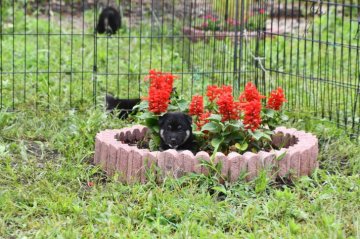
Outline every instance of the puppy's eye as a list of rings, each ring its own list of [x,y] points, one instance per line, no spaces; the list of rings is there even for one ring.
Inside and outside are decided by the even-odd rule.
[[[178,125],[177,129],[182,129],[182,126],[180,125]]]
[[[171,130],[172,128],[172,126],[170,125],[168,125],[168,129]]]

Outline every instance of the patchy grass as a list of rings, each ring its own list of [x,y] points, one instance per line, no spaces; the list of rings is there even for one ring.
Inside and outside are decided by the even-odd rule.
[[[113,237],[154,237],[158,236],[175,238],[194,237],[207,237],[282,238],[358,238],[360,234],[359,227],[360,203],[359,148],[345,135],[334,127],[323,122],[317,122],[306,118],[292,122],[291,126],[312,131],[320,137],[320,169],[311,177],[305,177],[290,185],[275,183],[262,176],[250,183],[241,181],[232,185],[220,185],[214,179],[201,176],[190,175],[177,180],[168,179],[161,185],[151,182],[144,185],[136,184],[132,186],[123,185],[112,178],[106,178],[102,171],[91,164],[94,147],[94,135],[99,131],[106,128],[117,128],[123,126],[124,122],[103,113],[101,109],[89,109],[84,112],[54,110],[50,112],[40,112],[26,111],[15,113],[2,112],[0,123],[0,231],[1,238],[24,237],[106,238]],[[88,182],[94,182],[94,186],[88,186]]]

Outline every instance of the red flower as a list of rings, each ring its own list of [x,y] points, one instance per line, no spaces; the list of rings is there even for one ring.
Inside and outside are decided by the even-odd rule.
[[[94,182],[90,181],[88,181],[87,184],[88,187],[93,187],[94,186]]]
[[[199,95],[195,95],[192,97],[192,101],[190,102],[189,109],[189,113],[190,115],[194,115],[198,116],[202,115],[204,111],[203,98],[203,97]]]
[[[207,91],[206,95],[208,98],[210,102],[214,102],[214,101],[218,96],[220,93],[220,91],[221,89],[215,85],[210,85],[207,87]]]
[[[211,113],[212,112],[207,112],[209,111],[202,113],[197,119],[196,123],[195,124],[197,125],[197,129],[200,130],[201,130],[202,126],[209,122],[210,121],[206,118],[210,117]]]
[[[215,85],[211,85],[207,87],[207,92],[206,94],[210,102],[214,102],[220,95],[225,94],[232,94],[232,87],[230,86],[224,85],[220,88],[217,86]]]
[[[263,98],[265,98],[265,96],[260,95],[256,87],[253,83],[249,82],[248,82],[245,87],[245,88],[244,92],[240,95],[239,100],[241,102],[249,102],[255,100],[259,101]]]
[[[262,106],[260,100],[254,100],[249,102],[243,103],[242,102],[241,107],[244,112],[244,118],[243,122],[246,128],[251,130],[254,131],[260,126],[261,122],[261,117],[260,115]]]
[[[268,99],[267,105],[266,107],[270,109],[279,110],[283,104],[283,103],[287,101],[283,92],[283,89],[280,87],[279,87],[275,90],[271,91],[270,95]]]
[[[264,14],[265,13],[265,9],[260,9],[259,12],[260,14]]]
[[[208,23],[206,22],[205,22],[201,25],[203,28],[207,28],[208,27]]]
[[[154,70],[149,70],[149,76],[145,79],[149,79],[150,81],[149,95],[148,99],[149,103],[149,110],[155,114],[159,114],[166,111],[168,107],[173,86],[173,82],[176,77],[170,73],[166,73],[158,72]]]
[[[231,85],[230,87],[226,86],[225,88],[223,85],[223,89],[224,93],[219,96],[218,99],[217,103],[219,111],[219,112],[222,116],[222,121],[235,120],[239,119],[240,117],[239,107],[239,103],[234,101],[232,94],[230,93],[232,90]]]
[[[261,110],[262,106],[261,103],[261,99],[266,97],[260,94],[254,84],[250,82],[248,82],[245,87],[245,88],[244,92],[240,95],[239,99],[241,108],[244,112],[244,117],[243,122],[246,128],[251,130],[254,131],[260,126],[261,122]]]
[[[232,87],[228,85],[223,85],[221,89],[219,94],[232,94]]]

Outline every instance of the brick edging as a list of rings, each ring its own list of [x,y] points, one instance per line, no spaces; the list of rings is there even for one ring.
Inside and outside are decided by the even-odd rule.
[[[123,141],[128,140],[139,140],[143,139],[147,131],[146,126],[136,125],[131,127],[120,129],[102,131],[97,134],[95,140],[95,147],[94,164],[99,166],[105,170],[108,175],[113,175],[116,171],[119,175],[119,180],[124,183],[130,183],[139,182],[143,183],[147,181],[146,174],[147,170],[153,170],[158,181],[160,181],[165,177],[170,176],[178,178],[187,173],[199,173],[208,174],[207,168],[201,165],[199,159],[210,161],[210,156],[207,152],[201,151],[195,154],[187,150],[183,151],[177,151],[172,149],[161,152],[157,151],[150,152],[148,149],[140,149],[135,146],[130,146]],[[221,173],[224,178],[231,182],[235,182],[242,173],[246,173],[246,180],[253,180],[261,170],[265,169],[270,177],[286,177],[297,178],[304,175],[310,175],[318,165],[317,159],[318,153],[318,140],[313,134],[291,128],[279,127],[274,131],[281,134],[272,140],[275,143],[282,144],[286,147],[279,150],[273,150],[269,152],[262,151],[255,153],[247,152],[243,154],[232,152],[226,156],[220,152],[216,153],[214,162],[217,163],[221,162],[223,164]]]

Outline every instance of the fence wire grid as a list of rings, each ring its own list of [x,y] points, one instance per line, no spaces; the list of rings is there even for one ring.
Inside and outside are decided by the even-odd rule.
[[[66,109],[73,108],[79,109],[103,105],[105,94],[112,94],[121,98],[137,98],[146,95],[147,86],[143,79],[151,68],[179,75],[175,84],[179,92],[189,98],[194,94],[204,93],[208,84],[232,84],[235,95],[239,95],[247,81],[253,81],[264,94],[279,86],[284,88],[288,101],[286,110],[306,112],[311,116],[323,118],[335,123],[356,137],[360,134],[360,46],[360,6],[357,0],[335,0],[331,1],[311,0],[134,0],[113,1],[80,0],[29,0],[25,1],[0,1],[0,110],[18,110],[29,108],[50,110],[54,107]],[[95,30],[100,13],[108,5],[118,10],[122,17],[122,27],[113,35],[99,34]]]

